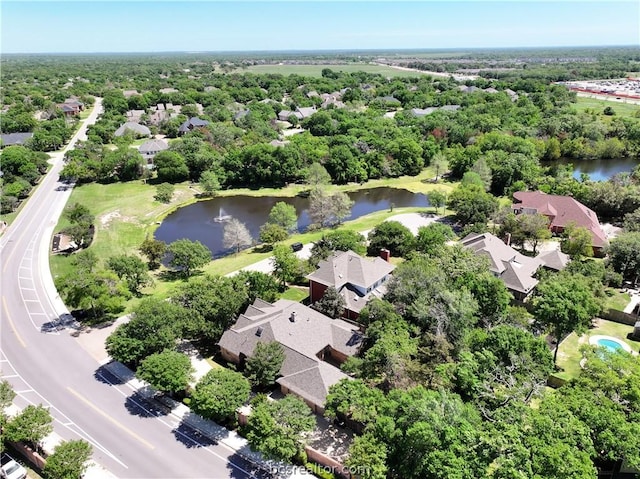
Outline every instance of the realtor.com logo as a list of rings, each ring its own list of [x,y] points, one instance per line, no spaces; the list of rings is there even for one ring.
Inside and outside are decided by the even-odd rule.
[[[319,471],[323,471],[334,474],[339,477],[353,478],[366,477],[369,475],[369,468],[362,466],[344,466],[336,467],[314,464],[313,468],[309,467],[281,464],[283,465],[275,465],[270,468],[270,471],[273,477],[282,478],[289,477],[297,473],[316,473]]]

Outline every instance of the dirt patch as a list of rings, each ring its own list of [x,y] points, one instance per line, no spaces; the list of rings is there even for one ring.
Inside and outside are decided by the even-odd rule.
[[[100,225],[104,228],[108,227],[112,220],[116,218],[120,218],[121,216],[119,209],[115,211],[111,212],[104,215],[100,217],[99,222],[100,220]]]

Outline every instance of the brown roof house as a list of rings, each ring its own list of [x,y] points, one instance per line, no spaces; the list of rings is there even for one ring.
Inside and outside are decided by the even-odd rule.
[[[319,263],[317,270],[306,277],[310,280],[309,294],[312,304],[321,298],[328,287],[334,287],[343,298],[345,303],[344,318],[357,320],[361,311],[372,297],[381,297],[386,291],[386,284],[395,266],[386,260],[382,258],[371,260],[364,258],[350,250],[346,252],[335,252],[326,260]]]
[[[67,116],[77,116],[80,112],[84,110],[84,103],[73,97],[67,99],[62,103],[57,105],[63,112]]]
[[[325,400],[330,387],[348,376],[337,367],[357,352],[363,342],[363,336],[358,327],[339,319],[332,319],[304,305],[293,301],[281,299],[272,304],[257,298],[238,319],[234,325],[224,333],[218,344],[222,355],[225,360],[238,364],[243,364],[247,358],[252,356],[255,346],[261,342],[267,343],[276,341],[283,346],[285,356],[277,382],[285,394],[292,393],[300,397],[317,413],[323,413]]]
[[[509,246],[497,237],[489,233],[471,233],[460,241],[461,245],[477,254],[485,256],[489,259],[490,271],[503,282],[517,300],[524,301],[535,288],[539,281],[533,277],[543,262],[539,259],[525,256]]]
[[[550,222],[549,227],[551,231],[558,234],[562,233],[567,226],[572,223],[578,226],[586,228],[591,233],[594,254],[601,254],[604,247],[608,244],[606,235],[600,226],[596,213],[573,198],[568,196],[550,195],[540,191],[520,191],[513,194],[515,202],[511,207],[516,214],[532,214],[539,213],[548,217]]]

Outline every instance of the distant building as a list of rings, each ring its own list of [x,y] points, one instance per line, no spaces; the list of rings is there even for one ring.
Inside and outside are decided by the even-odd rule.
[[[114,136],[119,137],[125,135],[128,131],[139,137],[150,136],[151,132],[149,128],[143,125],[137,123],[131,122],[126,122],[121,126],[114,132]]]
[[[189,132],[196,128],[200,128],[205,127],[210,123],[206,120],[202,120],[196,117],[192,117],[184,122],[179,128],[179,134],[182,135]]]
[[[9,146],[20,145],[24,145],[26,141],[30,139],[34,134],[30,132],[26,132],[24,133],[16,133],[0,134],[0,149]]]

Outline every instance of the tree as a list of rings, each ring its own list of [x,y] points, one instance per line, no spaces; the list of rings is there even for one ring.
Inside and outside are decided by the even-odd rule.
[[[189,170],[182,155],[174,151],[165,150],[154,156],[154,162],[158,177],[158,180],[162,182],[175,183],[187,180],[189,176]]]
[[[165,242],[149,237],[147,237],[141,245],[139,251],[148,258],[149,264],[149,269],[157,269],[165,255],[167,250],[167,246]]]
[[[245,435],[251,447],[272,459],[289,461],[303,451],[304,437],[314,429],[315,419],[309,406],[296,396],[289,395],[284,398],[274,402],[264,401],[257,404],[249,417]]]
[[[186,239],[181,239],[169,244],[167,250],[173,256],[169,263],[172,266],[180,269],[185,277],[191,276],[193,272],[211,261],[211,251],[205,245],[198,241],[193,241]]]
[[[92,227],[95,217],[86,206],[79,203],[75,203],[65,208],[64,215],[72,225],[68,227],[63,231],[70,236],[78,248],[87,246],[90,244],[92,237]]]
[[[325,403],[325,414],[331,419],[345,420],[354,425],[356,430],[361,430],[375,423],[377,417],[387,405],[383,392],[377,388],[373,388],[367,383],[360,379],[351,380],[349,379],[343,379],[331,386],[327,395]]]
[[[136,372],[136,376],[158,390],[172,395],[186,390],[191,379],[193,370],[190,359],[187,355],[176,351],[169,350],[165,350],[161,352],[152,354],[142,360]]]
[[[601,307],[600,302],[593,292],[590,285],[582,275],[558,275],[538,284],[536,295],[533,300],[535,318],[543,326],[550,330],[556,341],[556,348],[554,354],[554,363],[556,362],[559,344],[565,336],[575,331],[579,333],[584,332],[589,326],[593,317],[599,312]]]
[[[212,195],[221,188],[221,186],[216,173],[210,170],[206,170],[200,175],[199,182],[200,185],[206,194]]]
[[[435,222],[419,228],[416,240],[416,249],[421,252],[428,254],[433,254],[443,245],[448,241],[455,239],[455,234],[450,226],[439,222]]]
[[[446,202],[446,197],[445,193],[439,190],[431,190],[427,195],[428,200],[430,205],[434,207],[436,214],[439,207],[443,207],[443,215],[444,213],[444,209]]]
[[[92,447],[88,442],[82,440],[63,441],[55,447],[53,454],[48,456],[43,470],[43,475],[48,479],[77,479],[82,477],[87,469],[87,462],[91,459]]]
[[[108,267],[116,273],[120,279],[125,279],[129,289],[132,293],[139,293],[140,287],[150,284],[151,278],[148,273],[148,267],[138,256],[130,255],[120,255],[108,259],[107,263]]]
[[[175,187],[169,183],[163,183],[156,186],[156,194],[154,195],[154,199],[162,203],[170,203],[174,194]]]
[[[415,238],[410,230],[401,223],[397,221],[386,221],[376,226],[368,235],[369,243],[367,250],[368,256],[378,256],[382,249],[388,249],[393,256],[405,257],[415,246]]]
[[[286,282],[295,282],[301,275],[302,267],[300,259],[295,254],[289,246],[285,245],[276,245],[273,249],[273,254],[271,261],[273,268],[273,276],[280,280],[283,287],[286,286]]]
[[[4,379],[0,381],[0,430],[4,430],[5,425],[7,421],[7,417],[5,409],[11,405],[16,395],[8,381]],[[4,441],[0,441],[0,453],[4,448]]]
[[[130,321],[120,325],[106,338],[106,351],[114,359],[127,365],[135,367],[146,357],[175,347],[181,327],[189,318],[189,312],[181,306],[167,301],[149,298],[143,300],[134,310]]]
[[[520,235],[522,236],[523,242],[527,241],[531,244],[534,256],[537,255],[537,247],[540,242],[551,238],[551,232],[549,229],[549,221],[547,217],[541,214],[538,213],[534,214],[521,214],[516,216]]]
[[[316,268],[321,260],[325,260],[335,251],[347,251],[351,250],[357,254],[362,255],[366,255],[366,239],[361,233],[347,229],[338,229],[324,234],[322,238],[313,244],[309,260],[309,264]]]
[[[284,202],[277,202],[270,211],[268,218],[268,223],[277,225],[289,232],[295,231],[297,228],[297,216],[295,207]]]
[[[439,179],[439,174],[443,174],[447,171],[448,167],[448,158],[444,152],[437,152],[431,160],[430,165],[436,169],[436,173],[435,182],[437,183]]]
[[[640,279],[640,232],[625,232],[612,240],[607,250],[608,258],[608,262],[615,271],[621,274],[626,279],[636,285]]]
[[[258,342],[255,347],[252,356],[246,360],[245,374],[252,384],[259,387],[268,387],[274,384],[276,379],[279,375],[285,356],[284,350],[280,343],[274,341],[268,343]]]
[[[353,202],[346,193],[341,192],[337,192],[331,195],[323,189],[316,188],[310,193],[308,214],[313,224],[321,228],[329,226],[334,226],[340,223],[350,215]]]
[[[244,223],[235,218],[232,218],[225,223],[223,233],[223,243],[226,248],[233,249],[237,254],[243,248],[252,245],[253,239],[249,231]]]
[[[53,431],[53,419],[48,409],[41,405],[36,406],[32,405],[28,405],[22,412],[9,421],[4,431],[6,439],[12,442],[22,442],[26,443],[36,450],[40,450],[40,442],[49,434]]]
[[[467,186],[460,186],[453,191],[449,197],[448,203],[450,208],[456,210],[456,217],[463,225],[478,223],[485,223],[498,208],[498,202],[493,196],[486,192],[482,186],[476,185],[469,185]]]
[[[248,297],[246,304],[251,304],[258,298],[271,303],[277,300],[279,296],[280,286],[277,281],[272,275],[257,271],[240,271],[236,276],[241,284],[246,285]]]
[[[179,286],[173,296],[174,301],[185,308],[188,313],[189,320],[184,325],[182,337],[190,338],[215,343],[219,340],[223,333],[233,322],[239,313],[250,304],[249,291],[253,282],[241,273],[232,277],[213,276],[207,274],[189,279],[187,283]]]
[[[260,227],[260,241],[270,245],[282,241],[286,240],[289,236],[287,230],[276,224],[270,223],[266,223]]]
[[[345,462],[350,471],[362,479],[386,479],[387,475],[387,467],[386,463],[387,457],[387,448],[385,444],[375,438],[374,434],[366,434],[355,438],[349,449],[349,455]]]
[[[636,232],[640,231],[640,208],[636,209],[636,210],[625,215],[624,220],[624,229],[628,232]]]
[[[191,404],[193,411],[206,418],[216,421],[226,422],[235,415],[235,411],[248,400],[250,391],[249,381],[240,373],[224,368],[215,368],[208,372],[197,384],[191,396]]]
[[[308,167],[305,179],[305,183],[310,186],[311,186],[312,190],[317,188],[320,186],[327,185],[331,183],[331,177],[327,171],[322,164],[315,162]]]
[[[325,291],[322,297],[317,302],[312,305],[312,307],[328,317],[335,319],[342,317],[345,309],[345,303],[344,299],[333,286],[329,286]]]
[[[565,227],[563,234],[563,239],[561,243],[561,250],[570,256],[574,260],[579,260],[583,257],[589,257],[593,256],[592,239],[591,234],[587,228],[574,225],[576,224],[570,224]]]

